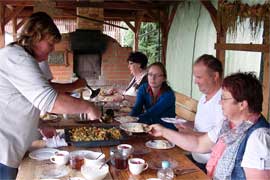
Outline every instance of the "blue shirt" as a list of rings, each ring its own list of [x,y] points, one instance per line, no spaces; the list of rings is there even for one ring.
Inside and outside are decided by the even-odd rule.
[[[155,104],[153,104],[153,98],[149,92],[148,89],[148,83],[144,83],[146,84],[141,85],[139,89],[138,90],[136,101],[134,106],[130,114],[132,116],[139,117],[139,121],[138,122],[149,124],[155,124],[157,123],[162,125],[168,128],[176,130],[176,128],[173,124],[169,123],[167,123],[161,120],[162,117],[169,117],[173,118],[176,116],[175,109],[175,97],[174,93],[171,89],[162,93],[157,99]]]

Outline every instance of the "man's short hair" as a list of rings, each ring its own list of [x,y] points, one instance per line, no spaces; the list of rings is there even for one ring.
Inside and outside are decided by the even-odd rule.
[[[212,55],[206,54],[204,54],[198,58],[197,59],[194,64],[195,65],[201,63],[205,65],[210,71],[214,72],[218,72],[220,77],[222,77],[223,71],[222,64],[217,58]]]

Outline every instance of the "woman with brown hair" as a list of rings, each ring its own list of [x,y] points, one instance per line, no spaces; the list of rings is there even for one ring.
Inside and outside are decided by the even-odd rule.
[[[138,92],[135,104],[130,115],[138,117],[140,122],[149,124],[153,124],[158,123],[162,125],[171,129],[176,129],[174,125],[170,123],[167,123],[161,120],[162,117],[169,117],[173,118],[176,116],[175,109],[175,97],[174,92],[168,84],[167,81],[167,75],[166,70],[163,64],[158,62],[151,64],[148,68],[148,73],[147,75],[148,79],[148,83],[143,84],[139,89]]]
[[[0,149],[0,179],[16,179],[18,168],[22,158],[34,139],[33,135],[37,130],[41,111],[63,114],[73,114],[86,113],[90,119],[98,119],[101,115],[100,111],[90,102],[74,98],[64,94],[58,93],[49,83],[39,67],[37,63],[47,60],[49,53],[54,50],[54,45],[61,40],[61,35],[53,21],[45,12],[38,12],[31,15],[26,22],[17,41],[1,49],[0,54],[1,59],[0,64],[0,119],[1,123],[0,130],[0,141],[2,146]]]
[[[236,180],[253,179],[270,179],[270,133],[269,124],[261,113],[262,109],[263,96],[262,91],[262,85],[253,73],[235,73],[225,78],[222,84],[222,95],[220,103],[222,107],[223,113],[227,120],[225,120],[208,132],[200,135],[195,135],[191,133],[179,132],[175,132],[157,125],[151,125],[151,134],[155,136],[162,136],[182,148],[189,151],[195,152],[206,153],[211,152],[211,156],[206,167],[208,175],[214,179],[232,179]]]

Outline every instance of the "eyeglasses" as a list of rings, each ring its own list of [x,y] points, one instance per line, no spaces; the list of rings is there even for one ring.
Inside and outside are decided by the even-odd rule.
[[[148,73],[148,75],[147,73],[148,77],[155,78],[163,77],[165,75],[161,74],[156,74]]]
[[[228,97],[229,98],[221,97],[222,102],[223,101],[231,99],[233,99],[231,96],[230,98]]]

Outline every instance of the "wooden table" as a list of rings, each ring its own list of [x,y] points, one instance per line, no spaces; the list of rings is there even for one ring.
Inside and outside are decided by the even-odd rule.
[[[178,168],[194,168],[199,171],[183,175],[176,176],[175,179],[187,179],[189,180],[208,179],[210,178],[206,175],[189,160],[187,158],[183,153],[183,152],[180,148],[176,147],[166,150],[159,150],[147,148],[145,145],[145,142],[153,138],[146,135],[139,135],[134,138],[129,139],[128,142],[122,142],[131,144],[134,148],[135,152],[139,150],[146,150],[146,154],[134,155],[132,156],[137,157],[144,158],[149,165],[149,167],[147,170],[136,176],[131,174],[128,169],[124,170],[119,170],[115,169],[111,164],[110,167],[110,172],[105,179],[130,180],[141,180],[149,178],[153,178],[157,176],[157,171],[156,167],[160,166],[162,160],[167,160],[171,162],[173,166],[175,166]],[[52,166],[49,160],[39,161],[31,159],[26,155],[22,162],[18,173],[17,180],[38,180],[43,168],[47,166]],[[58,148],[63,150],[72,151],[82,149],[103,152],[106,156],[106,160],[109,156],[109,147],[86,148],[82,148],[71,146],[66,147]],[[59,179],[63,180],[67,180],[71,177],[77,176],[82,177],[80,171],[73,170],[71,169],[68,175]]]

